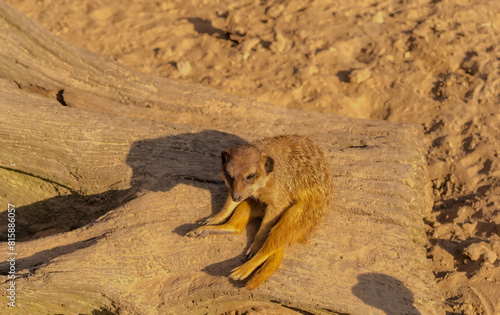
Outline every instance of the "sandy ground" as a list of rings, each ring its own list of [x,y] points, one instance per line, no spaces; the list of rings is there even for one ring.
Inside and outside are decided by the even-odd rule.
[[[301,108],[355,117],[419,123],[424,127],[428,151],[427,158],[434,191],[435,207],[425,219],[428,236],[428,257],[433,260],[436,279],[450,314],[497,314],[500,310],[500,161],[500,2],[496,0],[418,0],[388,1],[384,0],[294,1],[165,1],[127,0],[111,3],[100,0],[71,1],[67,0],[39,1],[7,1],[55,33],[81,47],[116,60],[139,71],[189,82],[196,82],[236,94],[292,108]]]

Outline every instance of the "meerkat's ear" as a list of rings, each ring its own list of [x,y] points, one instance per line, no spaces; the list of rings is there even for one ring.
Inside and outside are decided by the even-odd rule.
[[[274,167],[274,160],[270,157],[264,154],[263,154],[261,158],[261,162],[264,166],[266,173],[267,174],[273,171]]]
[[[229,152],[227,151],[222,151],[221,154],[221,160],[222,166],[225,166],[227,163],[229,159]]]

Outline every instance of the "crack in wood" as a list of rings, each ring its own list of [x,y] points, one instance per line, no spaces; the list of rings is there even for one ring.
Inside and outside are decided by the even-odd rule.
[[[73,194],[79,194],[75,190],[67,186],[56,182],[46,178],[33,174],[23,171],[11,168],[6,167],[4,166],[0,166],[0,169],[3,169],[9,171],[14,172],[25,175],[29,176],[34,177],[41,180],[56,186],[64,188],[68,190]]]

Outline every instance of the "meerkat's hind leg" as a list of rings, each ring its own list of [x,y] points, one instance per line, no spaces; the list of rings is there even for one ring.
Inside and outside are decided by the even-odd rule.
[[[203,237],[215,234],[239,234],[247,225],[251,220],[260,214],[260,204],[252,200],[245,200],[239,204],[230,219],[225,223],[221,225],[209,225],[201,226],[194,230],[188,233],[186,236],[191,237]]]

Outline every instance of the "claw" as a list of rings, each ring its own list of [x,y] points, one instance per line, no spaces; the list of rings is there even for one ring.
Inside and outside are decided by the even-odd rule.
[[[247,250],[245,260],[247,261],[254,257],[255,253],[252,249],[251,247]]]
[[[211,225],[212,222],[212,218],[208,218],[206,219],[201,223],[204,225]]]

